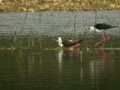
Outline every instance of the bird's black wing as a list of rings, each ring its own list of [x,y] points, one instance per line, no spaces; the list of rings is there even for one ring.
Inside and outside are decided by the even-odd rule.
[[[65,42],[63,43],[64,47],[69,47],[73,46],[77,44],[79,44],[84,40],[79,40],[81,41],[73,42]]]
[[[95,25],[94,26],[94,27],[100,30],[101,29],[108,29],[113,28],[118,26],[112,26],[104,23],[100,23]]]
[[[111,25],[108,25],[104,23],[100,23],[102,24],[98,24],[94,25],[95,28],[100,29],[108,29],[112,27]]]

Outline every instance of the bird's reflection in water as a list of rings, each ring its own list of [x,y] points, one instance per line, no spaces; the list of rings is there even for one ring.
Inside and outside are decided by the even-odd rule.
[[[71,58],[74,56],[79,57],[80,56],[80,52],[81,52],[79,48],[77,49],[69,50],[64,52],[66,55],[67,56]]]
[[[97,64],[97,62],[101,62],[102,67],[101,67],[104,72],[105,70],[110,63],[110,61],[111,57],[109,56],[111,56],[110,51],[105,50],[105,48],[100,49],[96,50],[95,51],[95,59],[97,60],[96,63],[98,68],[99,64]]]
[[[83,65],[81,65],[82,57],[82,53],[83,55],[82,51],[79,50],[81,49],[73,50],[65,50],[61,49],[63,50],[59,50],[57,54],[58,56],[57,55],[58,61],[58,67],[59,71],[58,69],[59,74],[58,77],[59,75],[58,80],[59,78],[59,83],[60,83],[64,82],[65,79],[62,79],[67,76],[65,75],[69,76],[66,78],[67,81],[70,77],[70,76],[74,74],[75,75],[79,75],[81,83],[83,82]]]
[[[58,65],[59,71],[61,74],[62,70],[62,66],[63,54],[63,50],[59,50],[58,55]]]
[[[65,58],[68,58],[66,60],[69,60],[72,61],[76,59],[80,60],[82,62],[82,51],[80,51],[80,49],[75,49],[75,50],[64,50],[62,49],[58,51],[58,67],[59,67],[59,70],[61,72],[62,69],[62,61],[63,61],[63,56],[65,60]],[[75,57],[77,57],[75,58]],[[69,58],[69,59],[68,59]]]
[[[106,48],[100,48],[100,50],[98,49],[99,50],[95,50],[95,56],[98,57],[102,57],[102,61],[104,62],[105,65],[107,59],[111,59],[107,57],[111,56],[109,55],[111,54],[104,49]]]
[[[82,51],[79,50],[81,49],[69,50],[65,50],[61,49],[63,50],[59,50],[57,55],[59,56],[57,56],[58,60],[58,68],[60,73],[62,73],[62,71],[63,67],[62,69],[63,65],[65,65],[66,60],[67,62],[67,64],[68,62],[70,66],[71,65],[75,63],[79,63],[77,62],[82,63],[83,59],[81,58],[83,58],[82,53],[83,55]],[[65,68],[65,67],[64,66],[64,68]],[[82,75],[81,74],[81,76],[82,76]]]

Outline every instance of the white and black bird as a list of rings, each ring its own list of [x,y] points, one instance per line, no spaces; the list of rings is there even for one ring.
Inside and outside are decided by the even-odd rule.
[[[88,31],[94,32],[98,32],[98,33],[106,30],[109,29],[114,28],[119,26],[112,26],[104,23],[100,23],[98,24],[93,25],[95,26],[90,26],[90,30]]]
[[[80,40],[73,42],[75,41],[70,40],[66,41],[63,41],[61,37],[58,37],[57,42],[58,42],[58,46],[61,47],[80,47],[80,43],[84,40]]]
[[[107,39],[108,41],[110,39],[110,36],[107,35],[104,31],[112,28],[119,27],[117,26],[112,26],[104,23],[100,23],[98,24],[93,25],[95,26],[90,26],[90,30],[88,31],[93,32],[100,33],[103,39],[103,40],[100,41],[95,44],[95,47],[99,44],[103,42],[104,42],[103,45],[103,47]],[[105,37],[106,34],[106,39]]]

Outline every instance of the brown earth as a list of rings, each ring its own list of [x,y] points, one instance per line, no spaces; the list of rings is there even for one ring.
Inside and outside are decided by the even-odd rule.
[[[0,0],[0,12],[32,12],[47,11],[88,11],[103,10],[120,10],[120,0]]]

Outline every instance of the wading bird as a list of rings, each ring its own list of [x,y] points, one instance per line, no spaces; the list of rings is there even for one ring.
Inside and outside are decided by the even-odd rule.
[[[69,48],[80,47],[80,43],[84,40],[81,40],[73,42],[72,40],[64,41],[63,41],[61,37],[58,37],[57,42],[58,42],[58,46],[61,47],[68,47]]]
[[[101,24],[95,24],[94,26],[90,26],[90,30],[88,31],[93,32],[100,33],[103,39],[103,40],[100,41],[95,44],[95,47],[101,43],[104,42],[103,44],[103,48],[106,41],[107,40],[111,39],[109,38],[111,37],[104,32],[105,30],[117,27],[118,26],[113,26],[103,23],[99,23]],[[106,36],[106,37],[105,38],[105,36]]]

